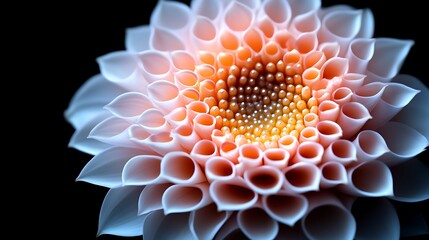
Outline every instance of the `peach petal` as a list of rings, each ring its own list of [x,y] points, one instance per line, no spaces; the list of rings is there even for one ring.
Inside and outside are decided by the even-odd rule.
[[[384,154],[389,151],[389,150],[382,136],[378,133],[374,131],[370,130],[364,130],[359,133],[353,142],[356,148],[357,160],[360,161],[370,161],[378,158]]]
[[[343,75],[342,80],[340,86],[343,87],[349,88],[352,92],[356,92],[362,85],[366,76],[362,74],[354,73],[347,73]]]
[[[252,190],[259,194],[265,195],[277,193],[283,185],[284,180],[284,176],[281,171],[277,168],[270,166],[258,166],[260,167],[250,168],[244,171],[244,179]]]
[[[278,44],[272,41],[266,43],[263,48],[261,52],[261,55],[263,64],[267,64],[270,62],[276,62],[283,54],[280,47],[279,48]]]
[[[325,55],[327,60],[338,56],[340,52],[340,46],[338,42],[326,42],[319,44],[319,50],[323,52]]]
[[[416,94],[420,92],[420,91],[399,83],[388,83],[385,88],[381,96],[381,100],[376,104],[374,108],[371,112],[373,118],[366,123],[365,128],[370,129],[376,129],[381,126],[392,118],[414,98]]]
[[[296,49],[302,54],[306,54],[311,52],[315,50],[316,49],[318,45],[318,41],[317,36],[315,32],[309,32],[307,33],[303,33],[299,35],[296,39],[295,44]]]
[[[291,135],[287,135],[282,137],[281,137],[278,142],[279,148],[280,148],[284,149],[289,152],[290,158],[294,157],[295,154],[299,144],[297,138]]]
[[[212,50],[217,48],[217,44],[216,40],[218,36],[217,30],[216,27],[209,18],[198,16],[192,26],[191,36],[192,40],[195,45],[196,48],[200,50],[208,50],[206,51]]]
[[[250,27],[254,20],[254,16],[252,10],[245,5],[239,2],[236,1],[229,4],[224,13],[224,19],[223,19],[226,26],[230,29],[235,32],[241,32],[246,30]]]
[[[159,133],[152,135],[151,135],[145,139],[139,142],[142,146],[146,146],[161,155],[164,155],[169,152],[174,151],[182,151],[184,150],[180,145],[176,136],[172,135],[171,136],[169,132],[161,132],[163,133]]]
[[[307,127],[316,127],[316,126],[319,122],[319,116],[317,114],[313,113],[308,113],[308,114],[304,116],[304,125]]]
[[[233,163],[236,164],[238,163],[238,159],[239,153],[238,147],[234,142],[228,141],[226,141],[221,143],[219,149],[220,153],[220,157],[221,156],[229,160]]]
[[[190,154],[195,161],[201,166],[203,167],[207,161],[207,160],[211,158],[219,155],[217,147],[212,141],[203,139],[197,142],[192,149],[192,150]]]
[[[262,205],[267,214],[277,221],[287,225],[292,226],[303,217],[307,210],[308,206],[308,201],[304,196],[296,194],[289,193],[286,191],[282,190],[275,194],[267,195],[262,196]]]
[[[200,101],[202,101],[206,98],[211,97],[216,97],[215,85],[214,81],[210,79],[207,79],[200,82],[199,93]]]
[[[320,167],[321,173],[321,178],[320,187],[323,188],[330,188],[340,184],[347,184],[348,182],[347,173],[345,168],[344,165],[339,162],[335,161],[328,161],[323,163]]]
[[[149,98],[145,95],[141,93],[135,92],[127,92],[117,97],[113,100],[107,105],[104,107],[108,110],[114,115],[120,118],[126,119],[131,122],[135,120],[146,110],[153,106]]]
[[[186,105],[195,101],[199,101],[200,97],[199,91],[193,88],[186,88],[180,91],[180,95],[182,99],[184,105]]]
[[[349,66],[348,59],[344,58],[337,57],[333,57],[333,58],[328,59],[323,65],[320,71],[321,73],[322,78],[328,79],[332,79],[335,77],[341,77],[348,72]]]
[[[364,85],[355,91],[352,97],[352,101],[354,102],[358,102],[365,106],[368,110],[368,111],[372,111],[375,106],[380,99],[385,89],[386,85],[386,84],[378,82],[375,82]]]
[[[306,127],[300,132],[299,141],[300,143],[308,141],[315,142],[319,142],[319,134],[316,128],[314,127]]]
[[[283,169],[287,166],[290,158],[290,153],[286,150],[282,148],[271,148],[264,151],[263,161],[264,165],[271,166],[282,170]]]
[[[128,134],[128,130],[131,126],[131,123],[122,119],[115,117],[109,117],[96,125],[89,133],[88,138],[97,140],[98,141],[112,145],[126,147],[135,147],[135,144],[129,140]]]
[[[278,223],[267,214],[262,208],[258,207],[254,207],[239,211],[237,215],[237,219],[238,225],[245,235],[250,239],[274,239],[278,232],[279,228]]]
[[[219,43],[218,44],[222,47],[224,51],[233,51],[237,50],[240,46],[240,41],[236,34],[232,32],[227,29],[222,29],[220,35],[218,39]]]
[[[304,84],[305,85],[311,87],[320,81],[321,77],[321,75],[320,70],[314,67],[310,67],[305,70],[304,71],[302,75],[302,80]]]
[[[195,211],[191,212],[189,223],[191,230],[193,234],[196,239],[214,239],[216,234],[226,221],[227,221],[231,214],[230,212],[222,211],[217,211],[216,204],[213,203],[206,206]]]
[[[139,67],[138,57],[134,54],[128,52],[122,51],[118,51],[107,54],[97,58],[97,63],[99,64],[101,73],[107,80],[112,82],[126,89],[134,91],[144,92],[147,85],[146,79],[142,77],[141,70]]]
[[[262,49],[264,44],[264,40],[263,35],[259,30],[251,28],[252,29],[250,29],[244,33],[243,38],[243,42],[245,46],[246,47],[250,48],[255,53],[259,53]]]
[[[187,105],[186,106],[187,113],[189,120],[189,121],[193,121],[194,118],[199,114],[205,114],[209,112],[209,106],[204,102],[203,102],[196,101],[192,102]]]
[[[211,115],[206,113],[198,113],[193,120],[194,128],[194,129],[199,136],[203,139],[211,139],[211,134],[215,127],[216,122],[215,118]]]
[[[154,184],[145,186],[145,187],[142,191],[139,197],[138,204],[138,214],[141,215],[147,214],[154,211],[161,209],[162,209],[162,197],[166,189],[173,185],[170,183],[164,183],[162,184]]]
[[[236,169],[233,162],[230,161],[230,160],[223,157],[215,156],[216,157],[212,157],[206,161],[205,166],[205,173],[207,178],[209,182],[214,182],[212,181],[219,180],[226,181],[230,180],[236,176]]]
[[[243,163],[246,167],[254,167],[262,165],[263,159],[263,153],[260,148],[252,144],[244,144],[239,147],[239,153],[238,162]]]
[[[177,50],[186,50],[186,45],[184,41],[177,37],[177,35],[174,31],[158,28],[156,28],[156,27],[152,29],[151,36],[149,44],[151,49],[157,50],[163,52],[171,52]]]
[[[313,67],[319,69],[321,68],[326,61],[326,57],[323,52],[317,50],[315,51],[310,52],[304,57],[303,64],[305,69],[307,69]]]
[[[324,151],[323,147],[320,143],[308,141],[309,142],[303,142],[297,147],[297,151],[293,159],[292,158],[292,163],[306,162],[308,163],[317,164],[321,162]]]
[[[283,50],[292,51],[294,50],[294,38],[289,31],[288,31],[284,29],[282,30],[277,30],[274,34],[273,38],[279,45]]]
[[[236,177],[228,181],[215,181],[211,183],[210,188],[210,195],[218,207],[218,211],[222,211],[226,210],[231,211],[235,211],[248,208],[252,206],[256,203],[259,195],[249,188],[245,181],[240,177]]]
[[[233,54],[228,52],[220,52],[217,57],[217,59],[218,67],[221,68],[229,69],[231,66],[235,64],[235,58]]]
[[[232,135],[228,133],[224,134],[221,130],[217,129],[212,130],[211,139],[220,149],[220,146],[225,142],[231,142],[233,141],[233,137]]]
[[[274,24],[268,17],[264,17],[264,18],[258,20],[257,25],[259,29],[264,35],[266,39],[271,39],[273,36],[276,30]]]
[[[204,182],[206,181],[204,174],[197,162],[188,154],[184,152],[174,151],[164,154],[164,156],[161,162],[161,176],[166,179],[174,183],[179,184],[194,184]]]
[[[244,47],[240,46],[236,51],[236,58],[235,56],[236,61],[236,65],[240,67],[246,66],[248,59],[252,59],[253,54],[249,47]]]
[[[189,126],[190,124],[188,113],[185,107],[180,107],[175,109],[163,117],[165,117],[165,118],[172,127],[177,127],[185,125]]]
[[[410,40],[403,40],[387,38],[376,38],[375,45],[374,54],[368,65],[367,72],[368,77],[366,82],[389,82],[399,71],[405,58],[414,42]]]
[[[389,169],[385,164],[380,161],[367,161],[359,164],[351,168],[347,169],[348,180],[349,184],[340,186],[342,190],[350,194],[357,196],[373,197],[392,196],[393,194],[393,182],[392,175]]]
[[[329,100],[325,100],[327,101],[324,101],[319,104],[318,113],[320,121],[328,120],[333,121],[335,122],[337,119],[340,113],[340,108],[338,104],[333,101]]]
[[[159,80],[150,84],[148,87],[148,95],[154,105],[156,106],[165,113],[168,113],[177,108],[184,106],[180,95],[177,86],[172,83],[168,81],[163,80]]]
[[[339,105],[340,107],[346,103],[351,101],[352,97],[353,94],[351,89],[346,87],[341,87],[339,88],[335,89],[331,96],[331,99]]]
[[[185,70],[194,71],[196,63],[194,57],[189,53],[185,51],[181,50],[177,50],[170,53],[170,57],[172,62],[173,68],[176,71]]]
[[[337,122],[341,127],[343,131],[343,138],[348,139],[357,133],[371,117],[366,107],[358,102],[350,102],[343,105],[340,112]]]
[[[351,41],[351,42],[348,48],[347,52],[345,56],[349,61],[349,72],[364,74],[367,70],[367,66],[374,54],[375,44],[375,39],[355,39]]]
[[[180,70],[174,74],[174,81],[179,90],[182,90],[188,88],[197,88],[198,86],[198,78],[197,74],[192,71],[188,70]]]
[[[196,133],[191,126],[187,125],[181,125],[174,129],[172,133],[178,140],[179,144],[185,149],[190,152],[194,146],[200,139],[200,138]]]
[[[194,185],[174,185],[169,187],[164,193],[162,197],[162,204],[164,211],[165,215],[172,213],[187,212],[191,212],[199,209],[211,203],[212,203],[209,193],[209,183],[205,182]]]
[[[143,71],[143,75],[148,83],[152,83],[157,80],[163,79],[164,80],[173,80],[173,77],[171,69],[171,65],[169,57],[157,51],[151,50],[150,50],[139,53],[139,58]]]
[[[299,162],[288,167],[284,171],[285,179],[284,184],[284,188],[295,193],[301,193],[311,191],[315,191],[319,190],[319,186],[321,177],[321,172],[315,164],[307,162]]]
[[[326,120],[319,122],[316,126],[319,138],[319,143],[325,148],[334,141],[342,137],[342,133],[343,131],[341,127],[335,122],[327,120]]]
[[[150,108],[144,112],[143,113],[136,122],[141,125],[145,130],[151,134],[155,134],[163,132],[169,132],[171,129],[170,125],[167,122],[165,118],[163,113],[159,110],[154,108]]]
[[[150,155],[140,155],[132,158],[126,163],[122,171],[122,179],[123,185],[144,185],[164,183],[167,181],[162,179],[160,169],[161,161],[162,157]]]
[[[325,149],[323,157],[322,156],[322,161],[326,162],[335,161],[342,163],[345,166],[357,160],[357,151],[355,146],[351,141],[343,139],[338,139],[333,142]]]

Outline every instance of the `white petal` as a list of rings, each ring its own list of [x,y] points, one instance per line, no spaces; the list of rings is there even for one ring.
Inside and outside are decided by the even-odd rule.
[[[381,100],[377,103],[372,111],[371,110],[372,119],[365,124],[365,128],[370,129],[376,129],[381,126],[388,121],[400,111],[404,107],[410,102],[419,91],[402,84],[396,83],[387,83],[387,84],[381,97]]]
[[[252,168],[245,170],[244,174],[244,178],[247,183],[251,189],[257,193],[264,195],[277,193],[283,185],[284,180],[284,176],[280,170],[274,167],[268,166],[262,166],[258,167]]]
[[[229,217],[231,215],[230,212],[220,211],[217,210],[216,204],[210,204],[191,213],[189,222],[191,230],[197,239],[213,239],[216,234]]]
[[[135,27],[126,29],[126,33],[125,44],[127,51],[133,52],[136,53],[150,49],[149,48],[149,41],[150,37],[151,29],[149,25],[145,25],[143,26]]]
[[[247,30],[250,27],[254,20],[254,15],[251,9],[249,8],[245,5],[239,2],[235,1],[228,5],[228,6],[224,13],[223,20],[226,26],[232,30],[233,31],[237,31],[239,32]]]
[[[412,157],[424,151],[429,144],[426,138],[414,129],[408,126],[401,123],[395,122],[388,122],[377,130],[383,137],[387,144],[387,145],[391,152],[388,152],[386,155],[382,156],[382,160],[389,165],[393,165]]]
[[[217,180],[221,180],[226,181],[231,179],[235,177],[236,175],[236,169],[233,163],[229,160],[223,157],[219,157],[217,156],[211,158],[206,162],[205,167],[205,174],[207,178],[210,182]]]
[[[311,11],[318,10],[321,6],[321,1],[319,0],[289,0],[290,7],[292,11],[292,13],[294,17]]]
[[[316,126],[319,138],[319,143],[325,148],[333,142],[343,136],[343,131],[340,126],[335,122],[327,120],[323,120],[325,121],[320,121]]]
[[[175,30],[183,28],[191,21],[190,16],[191,16],[189,7],[183,3],[170,1],[160,1],[154,10],[151,16],[150,22],[156,26],[168,29],[172,29]]]
[[[200,138],[196,133],[191,126],[187,125],[181,125],[173,130],[172,134],[175,135],[178,140],[179,143],[182,147],[190,152],[195,145],[200,139]]]
[[[252,206],[256,203],[258,198],[258,194],[251,190],[245,182],[241,177],[236,177],[228,181],[215,181],[211,183],[210,188],[210,194],[213,200],[217,205],[219,211],[226,210],[237,210],[244,209],[248,208]]]
[[[109,190],[103,202],[100,213],[99,220],[99,227],[97,235],[106,234],[125,236],[135,236],[142,235],[143,228],[142,227],[147,215],[137,215],[137,203],[139,195],[143,187],[133,187],[129,186],[127,187],[122,187]]]
[[[306,198],[304,196],[287,193],[287,192],[283,190],[275,194],[268,195],[262,196],[262,204],[266,212],[274,219],[286,225],[293,226],[297,221],[301,219],[306,212],[308,207],[308,203]]]
[[[342,163],[335,161],[328,161],[323,163],[320,167],[321,173],[321,180],[320,184],[321,188],[328,188],[341,184],[347,184],[348,182],[346,169]]]
[[[204,16],[212,20],[216,20],[220,15],[222,8],[220,1],[216,0],[192,0],[191,3],[191,8],[193,12],[197,15]]]
[[[348,174],[348,185],[341,185],[340,188],[344,191],[350,194],[357,196],[375,197],[388,196],[393,196],[393,184],[392,175],[389,168],[385,164],[380,161],[367,161],[359,164],[347,170]]]
[[[271,166],[282,170],[283,169],[287,166],[290,158],[290,153],[286,150],[282,148],[269,148],[271,149],[267,149],[264,151],[263,162],[264,160],[264,165]]]
[[[135,92],[128,92],[123,94],[122,94],[114,99],[107,105],[104,107],[108,110],[114,115],[121,118],[131,121],[135,120],[146,110],[153,107],[151,102],[149,98],[145,95],[141,93]]]
[[[139,62],[141,66],[143,75],[148,83],[152,83],[157,80],[173,80],[173,78],[169,56],[160,52],[152,50],[148,50],[138,54]]]
[[[312,209],[302,220],[302,227],[307,238],[312,239],[353,239],[355,234],[356,228],[356,223],[351,213],[346,208],[339,204],[328,204],[324,205],[321,205]]]
[[[217,48],[217,43],[216,39],[218,38],[218,34],[219,34],[216,27],[212,21],[208,18],[204,17],[197,17],[191,28],[191,38],[197,49],[205,51],[209,51]]]
[[[231,212],[230,211],[231,215],[221,228],[219,230],[214,239],[216,240],[233,239],[248,239],[240,229],[237,222],[237,212],[233,211],[235,212]]]
[[[101,73],[106,79],[126,89],[143,92],[147,84],[145,80],[141,74],[141,70],[139,67],[139,60],[136,54],[130,52],[124,51],[117,51],[102,56],[97,58],[97,62],[99,65]]]
[[[198,78],[197,74],[190,70],[180,70],[174,74],[174,81],[180,90],[182,90],[186,88],[197,88],[198,82]]]
[[[351,42],[348,48],[347,52],[345,56],[349,61],[349,72],[356,73],[365,74],[366,70],[367,70],[367,66],[370,60],[373,56],[375,49],[375,39],[355,39],[351,41]]]
[[[386,84],[379,82],[371,82],[373,83],[366,84],[356,90],[352,97],[352,101],[354,102],[358,102],[365,106],[368,110],[368,111],[372,111],[372,110],[379,101],[380,100],[386,86]]]
[[[84,125],[79,127],[79,129],[75,131],[68,145],[70,147],[72,147],[80,151],[93,155],[95,155],[111,147],[111,145],[104,143],[94,139],[89,139],[88,136],[94,127],[102,121],[106,119],[111,115],[106,112],[93,118]]]
[[[414,97],[412,101],[397,114],[392,120],[404,123],[417,130],[421,133],[429,140],[429,124],[427,124],[427,118],[429,115],[429,108],[426,106],[429,101],[429,89],[420,81],[414,77],[407,75],[399,75],[393,79],[396,81],[402,83],[415,89],[421,90],[421,92]]]
[[[389,150],[382,136],[378,133],[374,131],[370,130],[364,130],[359,133],[353,142],[356,147],[357,161],[368,161],[376,159],[381,156],[385,153],[389,151]]]
[[[102,108],[107,104],[113,99],[124,92],[124,90],[118,86],[108,81],[101,75],[96,75],[85,82],[75,94],[71,100],[69,106],[64,114],[66,119],[72,124],[75,129],[79,129],[82,127],[90,120],[101,113],[106,112],[106,110]]]
[[[151,50],[152,49],[154,49],[160,51],[165,51],[169,52],[177,50],[186,50],[186,45],[175,33],[170,30],[166,30],[158,28],[153,28],[151,34],[150,42],[149,42]]]
[[[143,236],[145,240],[170,239],[183,239],[196,240],[191,231],[189,227],[189,213],[182,213],[170,214],[165,216],[161,211],[157,211],[148,215],[144,223],[143,232]]]
[[[175,151],[184,151],[183,147],[180,146],[178,139],[175,135],[173,135],[168,132],[163,132],[151,135],[143,140],[135,139],[135,141],[143,147],[148,147],[160,155],[164,155],[170,152]]]
[[[363,9],[361,27],[359,32],[356,36],[356,38],[372,38],[373,36],[375,24],[374,21],[374,17],[372,12],[371,9]]]
[[[158,184],[148,185],[144,188],[139,197],[138,204],[138,214],[141,215],[150,213],[150,212],[162,209],[162,197],[166,189],[173,185],[170,183],[165,183],[163,184]]]
[[[353,143],[348,140],[343,139],[339,139],[333,142],[325,149],[323,157],[323,161],[327,162],[328,161],[336,161],[342,163],[343,165],[347,165],[351,163],[352,162],[357,160],[357,151],[355,145],[353,145]]]
[[[214,142],[204,139],[197,142],[192,149],[190,155],[196,162],[202,166],[204,166],[207,160],[211,158],[219,155],[217,147]]]
[[[112,145],[124,147],[137,147],[129,138],[128,130],[132,124],[120,118],[114,117],[109,117],[101,122],[95,126],[89,134],[88,137],[89,138],[95,139],[102,142]]]
[[[113,147],[97,155],[88,162],[81,172],[77,179],[79,181],[83,181],[102,186],[113,188],[122,186],[122,171],[125,165],[129,159],[137,155],[145,154],[144,150],[125,148]]]
[[[191,212],[199,209],[211,203],[212,201],[209,195],[208,189],[209,187],[209,183],[205,182],[194,185],[174,185],[168,188],[164,193],[162,197],[162,203],[164,211],[164,214],[168,215],[167,214],[183,212]]]
[[[280,29],[287,27],[291,19],[292,15],[291,9],[289,5],[288,1],[280,0],[268,0],[263,2],[262,6],[259,13],[263,16],[268,16],[269,19]]]
[[[161,162],[161,176],[166,179],[174,183],[181,184],[194,184],[204,182],[206,181],[204,174],[196,161],[192,159],[188,153],[176,151],[167,153],[163,158]]]
[[[290,27],[290,31],[295,35],[293,36],[299,36],[300,33],[312,32],[316,33],[320,29],[321,25],[320,19],[318,18],[317,13],[316,11],[311,11],[304,14],[299,15],[293,19]],[[294,11],[293,14],[295,14]]]
[[[166,181],[160,177],[160,169],[161,161],[162,157],[150,155],[140,155],[132,158],[126,163],[123,169],[122,177],[122,181],[124,185],[145,185],[157,183],[162,183]]]
[[[383,198],[372,198],[368,199],[360,198],[354,203],[352,211],[357,223],[356,239],[400,239],[400,232],[402,229],[401,223],[399,221],[395,208],[387,199]]]
[[[351,101],[352,97],[353,94],[351,89],[347,87],[341,87],[334,90],[334,91],[331,96],[331,99],[335,102],[340,106],[344,105],[346,103]],[[344,81],[344,78],[343,79]]]
[[[319,32],[319,37],[321,42],[338,42],[340,46],[340,56],[344,56],[345,53],[350,42],[358,33],[361,27],[362,15],[362,10],[344,10],[342,11],[333,11],[326,14],[323,19],[321,29]]]
[[[316,165],[311,163],[305,162],[299,162],[288,167],[284,171],[285,175],[285,179],[284,185],[285,189],[289,190],[293,192],[300,193],[311,191],[315,191],[319,190],[319,186],[321,177],[321,172]]]
[[[347,73],[343,75],[343,77],[340,86],[350,88],[352,92],[354,92],[361,87],[364,81],[364,79],[366,76],[362,74],[352,73]]]
[[[263,153],[260,148],[253,144],[244,144],[239,147],[239,154],[238,161],[243,164],[247,167],[254,167],[262,165],[263,159]]]
[[[170,132],[171,128],[171,127],[167,122],[163,113],[159,110],[155,108],[150,108],[143,112],[143,114],[137,119],[137,123],[141,125],[147,132],[151,134],[155,134],[165,132]]]
[[[278,223],[274,220],[268,215],[266,213],[263,209],[258,207],[254,207],[239,211],[237,215],[237,219],[238,225],[243,232],[248,238],[253,239],[274,239],[278,232],[279,228]]]
[[[244,5],[245,5],[251,9],[257,11],[261,4],[261,0],[235,0],[243,4]],[[229,2],[228,0],[227,2]]]
[[[393,177],[394,195],[392,198],[395,200],[405,202],[416,202],[425,200],[429,198],[429,167],[417,158],[413,158],[403,163],[393,167],[391,169]]]
[[[375,48],[374,55],[370,61],[368,65],[367,74],[368,76],[367,81],[369,82],[376,81],[387,82],[391,80],[399,71],[410,49],[414,42],[410,40],[403,40],[387,38],[377,38],[375,44]]]
[[[343,130],[343,138],[348,139],[355,135],[364,125],[371,117],[366,107],[358,102],[350,102],[343,105],[340,112],[337,122]]]
[[[168,113],[177,108],[184,106],[179,93],[177,86],[170,82],[165,80],[161,80],[153,82],[149,85],[147,90],[149,98],[152,100],[153,104],[159,108],[165,112],[163,113]]]

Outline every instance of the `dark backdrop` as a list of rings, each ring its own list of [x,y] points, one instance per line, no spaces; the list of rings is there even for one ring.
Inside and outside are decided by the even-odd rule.
[[[151,12],[157,1],[141,1],[137,4],[130,2],[121,1],[113,3],[104,2],[95,6],[73,3],[50,6],[45,15],[40,17],[44,19],[41,24],[44,30],[32,37],[44,39],[43,51],[48,55],[49,61],[43,62],[44,69],[49,70],[47,76],[42,81],[48,84],[54,97],[47,103],[49,107],[49,113],[53,115],[46,127],[53,131],[48,145],[51,150],[54,145],[59,154],[48,153],[50,161],[46,167],[52,175],[48,176],[49,180],[45,184],[50,195],[46,201],[48,210],[41,213],[53,210],[53,215],[38,228],[44,237],[56,236],[55,239],[95,239],[97,229],[99,212],[104,196],[108,189],[82,182],[74,182],[76,178],[91,156],[81,153],[76,150],[67,148],[67,144],[73,132],[72,127],[63,119],[63,112],[67,107],[69,101],[78,88],[90,77],[100,72],[94,58],[110,52],[124,49],[125,28],[148,24]],[[415,43],[400,72],[416,76],[428,85],[427,71],[428,44],[425,36],[427,14],[423,12],[424,7],[420,1],[414,0],[403,1],[377,0],[363,0],[355,1],[339,0],[333,1],[329,0],[322,3],[326,6],[337,4],[348,4],[358,8],[371,8],[375,16],[375,37],[388,37],[406,39],[414,39]],[[99,240],[114,239],[122,239],[112,236],[99,236]],[[427,158],[428,154],[422,154],[420,158]],[[415,207],[424,207],[421,202]],[[39,59],[34,58],[36,65]],[[131,239],[142,239],[139,237]]]

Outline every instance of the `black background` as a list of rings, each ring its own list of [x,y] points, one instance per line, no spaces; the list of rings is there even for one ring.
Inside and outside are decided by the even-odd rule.
[[[124,49],[125,29],[131,27],[147,24],[156,1],[141,1],[137,4],[129,2],[105,3],[89,5],[69,3],[46,6],[50,9],[35,14],[35,19],[41,19],[37,24],[40,30],[30,37],[36,42],[40,42],[38,48],[44,55],[30,58],[31,64],[39,64],[37,78],[49,98],[43,105],[49,116],[42,119],[41,131],[48,129],[49,141],[43,144],[42,152],[45,159],[41,165],[47,171],[39,174],[44,176],[39,178],[48,197],[34,195],[32,199],[43,199],[43,205],[33,207],[37,212],[36,218],[27,224],[38,225],[37,234],[32,232],[35,236],[52,237],[56,239],[95,239],[98,223],[98,216],[102,201],[108,189],[74,180],[91,156],[66,147],[74,129],[64,120],[63,113],[76,90],[89,78],[99,72],[95,58],[110,52]],[[345,0],[331,1],[323,1],[323,6],[338,4],[347,4],[359,8],[371,8],[375,17],[375,37],[387,37],[405,39],[413,39],[415,43],[403,66],[401,73],[407,73],[416,76],[428,85],[427,72],[428,43],[425,37],[427,15],[421,1],[360,0],[350,1]],[[113,236],[99,236],[99,240],[114,239],[123,239]],[[419,156],[426,160],[429,154],[425,153]],[[423,203],[418,203],[415,207],[424,207]],[[130,239],[142,239],[138,237]]]

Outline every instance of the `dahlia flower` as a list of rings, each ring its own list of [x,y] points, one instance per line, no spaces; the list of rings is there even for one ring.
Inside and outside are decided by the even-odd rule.
[[[98,233],[125,236],[143,235],[144,239],[221,239],[240,234],[251,239],[265,239],[303,237],[311,239],[400,238],[398,219],[390,201],[418,202],[429,198],[429,169],[414,157],[428,147],[429,127],[425,122],[429,115],[429,90],[417,78],[397,73],[414,41],[388,38],[373,38],[374,20],[370,10],[354,9],[345,5],[322,8],[319,0],[193,0],[191,6],[171,1],[160,1],[151,16],[150,25],[127,29],[126,50],[109,53],[97,59],[101,73],[88,80],[74,96],[65,115],[76,130],[69,145],[94,156],[83,169],[78,180],[110,188],[101,207]],[[353,215],[351,207],[357,197],[372,197],[376,208]],[[382,223],[382,227],[373,226],[368,219]]]

